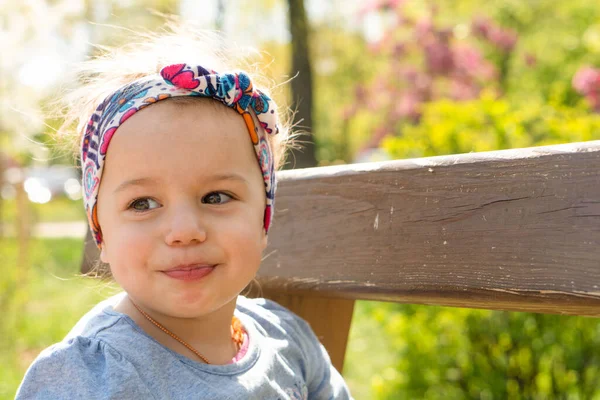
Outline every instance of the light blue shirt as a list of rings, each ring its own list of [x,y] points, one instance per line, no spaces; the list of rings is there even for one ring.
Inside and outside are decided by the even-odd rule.
[[[247,352],[241,360],[227,365],[207,365],[187,358],[165,347],[148,335],[127,315],[113,311],[114,297],[97,305],[81,319],[63,341],[44,350],[29,368],[17,393],[16,399],[247,399],[351,399],[349,391],[341,376],[332,365],[328,354],[306,322],[283,307],[271,301],[263,299],[250,299],[239,296],[235,314],[242,322],[248,334],[249,344]]]

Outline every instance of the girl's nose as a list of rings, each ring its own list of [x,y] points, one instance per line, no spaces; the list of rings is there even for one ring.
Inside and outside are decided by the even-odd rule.
[[[171,246],[181,246],[201,243],[205,241],[207,236],[205,227],[203,225],[197,211],[189,209],[182,209],[180,210],[176,210],[170,217],[169,229],[165,237],[166,243]]]

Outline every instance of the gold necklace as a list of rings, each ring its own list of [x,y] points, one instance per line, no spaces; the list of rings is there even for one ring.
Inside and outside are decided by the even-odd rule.
[[[205,357],[190,345],[176,335],[161,324],[155,320],[140,308],[130,299],[131,302],[138,311],[147,319],[158,328],[164,332],[184,346],[193,353],[204,362],[207,364],[210,364],[206,357]],[[243,328],[241,322],[237,317],[233,316],[231,328],[232,328],[232,339],[236,346],[236,352],[238,352],[242,345],[244,340],[243,333]]]

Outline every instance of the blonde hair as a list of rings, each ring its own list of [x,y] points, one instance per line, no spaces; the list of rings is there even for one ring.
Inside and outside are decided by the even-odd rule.
[[[81,138],[90,117],[102,100],[121,87],[137,79],[158,73],[163,66],[183,62],[198,65],[221,72],[243,69],[250,75],[254,86],[270,96],[276,85],[262,73],[260,64],[251,62],[251,56],[259,52],[233,46],[215,33],[195,29],[189,25],[179,24],[171,18],[158,33],[144,33],[127,31],[128,41],[125,45],[113,48],[97,45],[98,55],[74,68],[79,86],[62,96],[58,103],[59,115],[64,121],[58,131],[60,137],[74,154],[79,155]],[[290,112],[279,104],[280,133],[276,135],[266,135],[273,154],[275,170],[283,166],[286,148],[291,145],[290,134]]]

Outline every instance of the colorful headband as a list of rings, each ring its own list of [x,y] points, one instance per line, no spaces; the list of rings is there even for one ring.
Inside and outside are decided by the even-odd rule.
[[[244,118],[263,176],[266,193],[266,206],[264,216],[264,228],[268,232],[273,213],[276,184],[272,151],[267,141],[266,134],[277,134],[279,129],[276,105],[269,97],[254,87],[248,75],[243,72],[237,72],[221,74],[201,67],[184,64],[176,64],[163,67],[159,75],[146,77],[122,87],[107,97],[97,108],[90,118],[81,145],[82,178],[84,195],[84,203],[91,230],[98,247],[102,242],[102,233],[98,222],[97,211],[98,192],[107,150],[110,142],[118,127],[139,110],[161,100],[179,96],[196,96],[212,98],[237,111]],[[260,126],[256,126],[252,113],[257,117]]]

